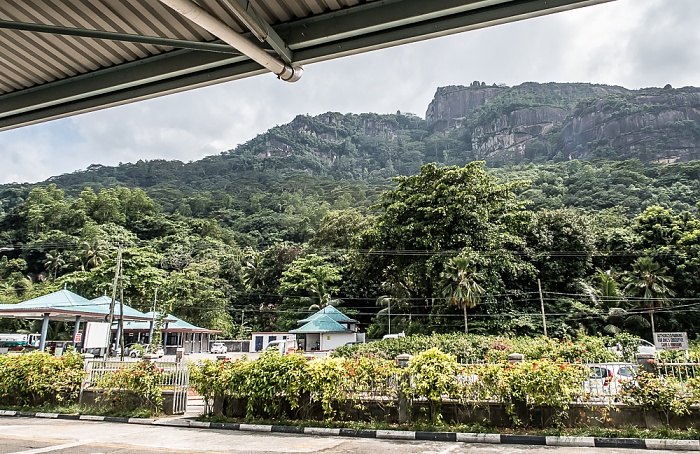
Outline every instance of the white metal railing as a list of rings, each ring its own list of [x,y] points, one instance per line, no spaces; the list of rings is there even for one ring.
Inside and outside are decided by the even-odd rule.
[[[160,386],[163,391],[172,391],[174,400],[173,407],[173,414],[183,414],[186,410],[189,385],[189,368],[185,363],[166,360],[164,361],[154,361],[155,366],[161,370],[161,381]],[[111,359],[86,360],[85,365],[85,376],[81,388],[81,398],[84,390],[89,390],[94,389],[101,380],[121,369],[132,367],[142,360],[130,358],[125,360]]]

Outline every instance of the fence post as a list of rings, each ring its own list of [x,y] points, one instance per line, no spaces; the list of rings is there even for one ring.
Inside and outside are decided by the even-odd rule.
[[[637,364],[640,365],[643,370],[650,373],[655,373],[655,368],[651,361],[655,358],[655,354],[641,353],[637,353],[636,356]]]
[[[78,404],[81,405],[83,396],[83,391],[86,385],[86,381],[91,377],[91,372],[93,361],[93,355],[88,353],[82,354],[84,361],[84,375],[82,379],[79,393]]]
[[[396,359],[398,365],[404,369],[401,373],[397,380],[398,402],[398,415],[400,423],[405,423],[410,421],[411,417],[411,401],[404,391],[404,384],[410,384],[410,377],[406,369],[409,361],[412,357],[412,355],[404,353],[397,356]]]

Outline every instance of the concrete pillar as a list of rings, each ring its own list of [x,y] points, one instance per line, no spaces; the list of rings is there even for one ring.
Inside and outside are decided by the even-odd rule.
[[[149,335],[148,340],[149,344],[152,343],[154,327],[154,322],[152,319],[149,323]]]
[[[115,338],[115,353],[120,346],[120,341],[121,333],[119,329],[119,324],[118,322],[117,326]]]
[[[77,315],[75,319],[75,325],[73,335],[73,346],[76,350],[78,345],[78,344],[75,340],[77,335],[80,331],[81,316]]]
[[[203,333],[199,333],[199,351],[200,353],[203,352],[203,337],[204,337]]]
[[[48,333],[49,321],[49,313],[45,314],[44,315],[41,332],[39,347],[39,351],[44,351],[45,349],[47,333]]]

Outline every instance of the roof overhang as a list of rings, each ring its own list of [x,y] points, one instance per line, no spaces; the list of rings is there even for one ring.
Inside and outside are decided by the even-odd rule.
[[[42,320],[47,314],[51,320],[75,322],[76,317],[81,317],[81,321],[96,322],[106,322],[106,316],[102,314],[97,314],[72,310],[54,309],[0,309],[0,318],[11,318],[31,320]]]
[[[75,0],[68,2],[8,0],[0,3],[0,99],[0,131],[264,73],[263,66],[155,0]],[[336,0],[321,2],[313,0],[198,0],[197,4],[281,62],[302,65],[539,16],[613,0],[367,0]]]

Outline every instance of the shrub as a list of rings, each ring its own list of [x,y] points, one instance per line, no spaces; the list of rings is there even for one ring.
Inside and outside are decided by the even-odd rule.
[[[35,352],[19,355],[8,354],[0,356],[0,402],[13,405],[30,406],[72,403],[76,401],[83,377],[83,361],[79,354],[69,349],[62,357],[56,357],[44,352]]]
[[[621,396],[624,403],[641,406],[645,411],[655,410],[664,417],[664,422],[668,426],[672,414],[679,416],[690,413],[691,399],[687,395],[686,386],[679,380],[672,376],[661,377],[642,371],[637,376],[635,380],[623,382]]]
[[[248,398],[247,411],[247,417],[252,418],[261,413],[272,416],[280,416],[282,408],[281,403],[286,401],[292,410],[299,406],[300,397],[307,388],[307,377],[304,370],[307,361],[302,355],[294,353],[287,355],[282,355],[276,351],[267,351],[260,356],[258,360],[252,361],[245,367],[246,376],[243,393]],[[256,407],[261,407],[257,412]]]
[[[454,356],[442,352],[436,348],[432,348],[413,357],[409,362],[406,373],[410,379],[404,382],[404,391],[406,395],[414,398],[419,397],[426,398],[429,405],[431,422],[435,423],[441,417],[438,411],[442,397],[457,397],[459,388],[456,379],[457,373],[460,368]]]
[[[157,367],[155,363],[147,361],[140,361],[104,375],[97,380],[95,387],[104,389],[101,401],[110,403],[113,407],[130,407],[129,402],[133,395],[138,399],[138,406],[147,408],[157,413],[162,411],[163,401],[161,384],[163,377],[163,369]]]
[[[519,403],[524,404],[529,408],[544,406],[562,411],[568,409],[570,402],[580,399],[582,392],[582,383],[587,378],[588,372],[584,366],[547,360],[539,360],[530,362],[489,364],[476,368],[475,372],[479,375],[483,388],[481,392],[481,397],[487,399],[495,399],[507,405],[506,409],[515,425],[523,423],[517,414],[515,406]]]

